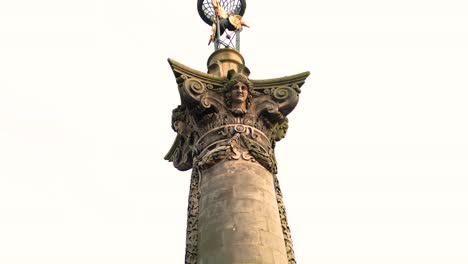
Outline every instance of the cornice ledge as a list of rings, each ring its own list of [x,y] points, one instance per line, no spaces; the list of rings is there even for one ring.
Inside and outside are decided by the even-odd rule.
[[[223,86],[224,84],[227,80],[210,74],[205,73],[201,71],[191,68],[180,63],[170,58],[168,58],[168,62],[170,65],[176,78],[176,79],[180,77],[182,75],[193,78],[196,78],[203,82],[214,85],[219,86]]]
[[[305,83],[305,79],[310,75],[310,71],[308,71],[297,74],[283,77],[270,79],[260,80],[251,80],[251,81],[256,89],[264,89],[279,86],[288,86],[292,84],[297,84],[299,88]]]

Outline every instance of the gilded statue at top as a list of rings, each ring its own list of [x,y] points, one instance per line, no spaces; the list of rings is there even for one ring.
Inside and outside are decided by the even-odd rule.
[[[212,4],[215,12],[212,21],[212,30],[210,38],[208,45],[216,39],[217,27],[219,21],[219,36],[223,35],[226,29],[233,31],[237,31],[241,30],[243,26],[250,27],[242,20],[242,16],[238,15],[234,15],[227,13],[219,3],[218,0],[212,0]]]

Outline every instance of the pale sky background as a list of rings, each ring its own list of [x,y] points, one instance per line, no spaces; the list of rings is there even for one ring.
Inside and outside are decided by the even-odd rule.
[[[299,104],[290,116],[288,136],[278,144],[279,178],[283,190],[298,264],[468,264],[468,4],[466,0],[320,1],[249,0],[244,19],[252,27],[242,32],[242,50],[253,79],[274,78],[310,70],[311,75],[303,87]],[[196,1],[102,0],[61,1],[0,0],[0,264],[127,264],[184,263],[186,211],[190,172],[180,172],[163,159],[176,134],[170,128],[171,112],[180,102],[174,77],[166,60],[170,57],[193,68],[206,72],[206,60],[214,48],[207,45],[210,29],[197,15]]]

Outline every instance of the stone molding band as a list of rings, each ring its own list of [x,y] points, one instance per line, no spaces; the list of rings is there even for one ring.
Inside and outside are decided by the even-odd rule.
[[[254,127],[242,124],[229,124],[211,130],[204,134],[195,144],[193,166],[202,169],[206,169],[225,159],[232,160],[236,160],[240,159],[259,163],[272,173],[276,173],[276,162],[274,156],[271,142],[263,132]]]
[[[252,139],[258,141],[262,145],[271,146],[271,142],[269,138],[260,130],[252,126],[247,125],[243,124],[229,124],[214,128],[210,130],[204,134],[196,141],[195,146],[198,152],[198,153],[202,152],[204,148],[208,147],[212,143],[224,138],[229,138],[233,136],[237,133],[243,133],[247,135]]]

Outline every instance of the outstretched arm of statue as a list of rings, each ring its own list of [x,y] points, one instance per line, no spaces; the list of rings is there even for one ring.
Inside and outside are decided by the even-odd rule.
[[[217,30],[216,21],[213,21],[211,33],[208,45],[210,45],[212,41],[213,43],[216,38],[216,32]]]
[[[238,15],[233,15],[229,16],[229,21],[236,29],[237,30],[241,30],[243,25],[244,26],[249,27],[243,20],[242,22],[242,16]]]

